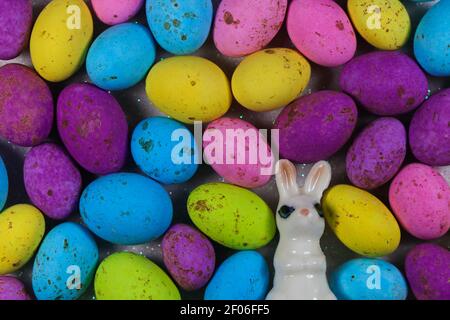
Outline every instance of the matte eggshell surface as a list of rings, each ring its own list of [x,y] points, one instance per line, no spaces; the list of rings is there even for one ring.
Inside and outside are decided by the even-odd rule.
[[[6,202],[8,196],[9,184],[8,175],[5,164],[3,160],[0,155],[0,210],[2,210]]]
[[[31,299],[27,292],[23,283],[18,279],[12,276],[0,276],[0,301],[10,301],[29,300]]]
[[[280,29],[284,20],[287,8],[287,0],[249,0],[245,1],[239,0],[222,0],[216,13],[214,29],[214,41],[217,48],[223,55],[233,57],[238,57],[250,54],[264,48],[273,39]]]
[[[331,67],[342,65],[351,59],[355,55],[357,45],[355,33],[351,23],[344,10],[332,0],[293,0],[290,5],[287,20],[287,27],[290,38],[299,51],[304,54],[307,58],[320,65]]]
[[[444,178],[436,171],[432,168],[426,165],[415,163],[404,167],[393,181],[390,187],[389,194],[389,200],[393,211],[404,228],[410,233],[416,237],[425,240],[438,238],[446,234],[450,227],[450,188]]]
[[[117,1],[105,0],[91,0],[91,3],[96,14],[99,19],[104,23],[109,25],[113,25],[125,22],[134,17],[138,12],[144,3],[144,0],[121,0]]]

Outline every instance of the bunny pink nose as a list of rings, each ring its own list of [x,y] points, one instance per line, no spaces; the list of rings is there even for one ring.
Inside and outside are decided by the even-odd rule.
[[[304,216],[305,216],[309,215],[310,211],[308,209],[304,208],[305,209],[301,209],[300,213]]]

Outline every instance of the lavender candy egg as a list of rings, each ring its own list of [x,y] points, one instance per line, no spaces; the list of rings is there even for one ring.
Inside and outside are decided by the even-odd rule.
[[[450,300],[450,253],[447,249],[435,244],[428,243],[421,244],[413,248],[408,254],[406,258],[405,265],[406,276],[413,292],[416,298],[420,300]]]
[[[30,300],[30,297],[26,291],[24,284],[18,279],[14,277],[10,276],[0,276],[0,301],[5,300],[17,300],[15,301],[24,300]]]
[[[171,275],[175,280],[184,290],[191,291],[199,289],[207,283],[213,274],[215,266],[215,251],[210,241],[201,233],[195,229],[185,224],[177,224],[168,230],[163,239],[162,244],[163,259],[164,263]]]
[[[0,136],[17,145],[28,147],[39,144],[46,139],[51,130],[53,122],[53,97],[46,83],[31,69],[25,66],[17,64],[9,64],[0,68]]]
[[[346,168],[347,174],[350,180],[354,185],[367,190],[376,188],[388,182],[399,170],[406,156],[406,131],[402,123],[394,118],[379,118],[367,126],[358,136],[353,143],[348,152],[346,158]]]
[[[450,89],[446,89],[440,91],[428,100],[416,111],[410,124],[409,133],[410,146],[415,157],[421,162],[433,166],[443,166],[450,165]]]
[[[81,189],[82,182],[80,173],[71,160],[59,146],[51,143],[47,143],[33,148],[27,153],[24,163],[24,181],[26,190],[31,202],[39,208],[45,214],[49,217],[55,219],[65,219],[76,209]]]
[[[343,91],[351,95],[369,111],[378,115],[388,116],[406,113],[418,107],[424,100],[427,95],[428,89],[428,83],[425,75],[416,62],[401,52],[385,51],[378,51],[359,56],[351,60],[342,70],[339,81]]]
[[[83,168],[92,173],[102,175],[119,171],[124,164],[127,152],[128,128],[126,117],[119,104],[112,95],[94,86],[86,84],[74,84],[65,88],[59,96],[57,108],[57,123],[60,136],[69,153]]]
[[[356,105],[350,97],[342,93],[331,91],[320,91],[309,95],[302,97],[285,108],[277,118],[274,127],[279,130],[280,139],[279,146],[280,153],[284,158],[301,163],[310,163],[327,159],[338,151],[350,138],[355,128],[358,115]]]
[[[32,10],[32,4],[30,0],[2,0],[0,3],[0,60],[8,60],[17,57],[27,44],[29,37],[32,24],[33,13]]]

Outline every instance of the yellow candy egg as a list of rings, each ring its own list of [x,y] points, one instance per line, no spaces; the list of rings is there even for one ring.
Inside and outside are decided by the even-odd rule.
[[[30,42],[30,51],[32,62],[37,72],[45,79],[52,82],[58,82],[63,81],[70,77],[82,66],[93,35],[93,21],[89,9],[83,0],[53,0],[44,8],[38,17],[32,32]]]
[[[409,15],[403,4],[398,0],[348,0],[347,4],[350,17],[356,29],[365,40],[378,49],[387,50],[396,50],[402,47],[408,39],[411,28],[411,24]]]
[[[200,57],[188,56],[178,56],[162,60],[153,67],[148,76],[146,82],[146,89],[148,97],[158,109],[179,121],[186,123],[192,123],[195,121],[209,122],[218,118],[225,114],[231,106],[232,98],[229,82],[226,76],[218,66],[209,60]]]
[[[308,84],[311,76],[311,68],[307,60],[299,52],[285,48],[275,48],[260,51],[246,57],[239,65],[235,71],[232,80],[232,89],[234,96],[242,106],[253,111],[268,111],[283,107],[287,105],[299,96]]]
[[[328,190],[325,194],[322,200],[322,205],[325,217],[329,225],[336,235],[348,248],[361,255],[369,257],[378,257],[390,254],[398,247],[401,235],[399,226],[396,220],[390,211],[379,199],[367,192],[358,188],[348,185],[337,185]]]
[[[38,246],[41,241],[45,231],[45,219],[41,212],[33,206],[25,204],[20,204],[11,207],[3,211],[0,215],[0,275],[10,273],[19,269],[28,262],[33,255]]]

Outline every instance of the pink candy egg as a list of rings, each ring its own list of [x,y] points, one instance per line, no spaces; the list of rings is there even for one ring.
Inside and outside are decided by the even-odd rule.
[[[287,22],[287,27],[290,38],[299,51],[304,54],[307,58],[320,65],[331,67],[342,65],[347,62],[354,56],[357,44],[355,33],[348,17],[343,9],[332,0],[293,0],[289,8]]]
[[[217,48],[223,55],[234,57],[238,57],[250,54],[264,48],[273,39],[280,29],[283,23],[285,17],[287,6],[287,0],[222,0],[216,13],[214,32],[214,41]]]
[[[95,12],[98,18],[104,23],[110,25],[114,25],[122,23],[127,21],[137,14],[144,2],[144,0],[118,0],[114,1],[108,0],[91,0],[92,5]]]
[[[16,300],[16,301],[23,300],[29,300],[31,299],[27,292],[23,283],[18,279],[14,277],[10,276],[0,276],[0,300],[11,300],[9,301]]]
[[[393,211],[403,227],[411,234],[418,238],[426,240],[438,238],[442,236],[449,230],[450,224],[450,188],[444,178],[436,171],[432,168],[426,165],[415,163],[407,166],[397,175],[390,186],[389,195],[389,200]]]

